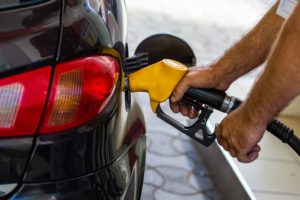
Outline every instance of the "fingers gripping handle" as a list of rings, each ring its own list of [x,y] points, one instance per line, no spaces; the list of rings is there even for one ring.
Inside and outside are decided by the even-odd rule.
[[[162,112],[159,106],[159,103],[166,101],[170,96],[173,90],[180,80],[184,77],[188,70],[184,65],[175,61],[166,59],[135,72],[128,76],[128,87],[131,92],[148,92],[150,99],[151,107],[154,112],[158,112],[158,117],[159,117],[179,130],[187,134],[201,143],[207,143],[203,140],[199,140],[195,132],[196,128],[201,129],[203,134],[206,135],[204,125],[200,126],[202,119],[198,119],[199,124],[194,126],[187,127],[174,120],[170,120],[171,118]],[[183,101],[191,105],[195,105],[201,108],[201,104],[205,104],[223,112],[229,113],[238,107],[242,102],[236,98],[227,96],[225,92],[213,89],[198,89],[192,88],[187,91],[183,98]],[[274,119],[268,126],[268,130],[284,142],[289,144],[299,155],[300,153],[300,140],[285,125]],[[211,143],[214,139],[212,136],[209,141]],[[207,116],[203,114],[208,119],[210,114]]]
[[[196,102],[200,102],[204,104],[208,105],[220,111],[224,112],[229,113],[239,107],[242,102],[236,98],[227,96],[225,92],[219,90],[211,89],[200,89],[190,88],[183,97],[183,101],[188,103],[192,105]],[[283,142],[288,144],[299,156],[300,154],[300,140],[295,134],[294,136],[294,131],[284,124],[277,119],[273,119],[267,126],[267,130]]]

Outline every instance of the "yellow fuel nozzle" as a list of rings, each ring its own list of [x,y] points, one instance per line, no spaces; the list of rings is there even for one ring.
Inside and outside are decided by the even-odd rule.
[[[149,94],[151,107],[154,113],[156,113],[157,106],[162,102],[166,101],[171,95],[173,90],[179,82],[185,75],[188,71],[188,68],[184,65],[176,61],[168,59],[165,59],[161,61],[146,67],[129,75],[128,77],[129,89],[132,92],[146,92]]]

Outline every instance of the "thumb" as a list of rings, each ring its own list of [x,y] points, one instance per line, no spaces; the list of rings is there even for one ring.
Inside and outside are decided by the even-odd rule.
[[[184,94],[189,88],[189,86],[185,80],[184,78],[175,88],[173,91],[171,98],[171,102],[173,102],[173,103],[177,102],[181,100]]]

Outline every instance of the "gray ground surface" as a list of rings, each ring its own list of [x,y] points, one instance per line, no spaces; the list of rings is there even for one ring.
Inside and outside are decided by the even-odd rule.
[[[140,41],[151,34],[160,33],[170,33],[185,39],[193,48],[197,56],[198,64],[202,65],[211,62],[219,56],[256,22],[273,1],[269,0],[195,0],[184,1],[182,0],[177,1],[171,0],[127,0],[129,27],[128,33],[129,47],[131,54]],[[209,169],[207,169],[188,138],[171,127],[161,122],[151,111],[147,95],[142,94],[138,94],[139,101],[143,106],[147,125],[148,145],[148,149],[146,163],[147,163],[142,200],[175,200],[183,199],[187,200],[194,199],[222,199],[218,194],[210,177]],[[176,116],[181,122],[187,119]],[[169,105],[165,104],[163,108],[167,109]]]

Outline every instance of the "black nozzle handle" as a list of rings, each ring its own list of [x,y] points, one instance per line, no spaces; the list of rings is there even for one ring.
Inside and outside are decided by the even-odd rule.
[[[202,89],[190,88],[185,94],[183,98],[183,102],[187,103],[188,105],[192,105],[196,106],[202,103],[207,105],[222,112],[229,113],[239,107],[242,103],[242,101],[234,97],[229,96],[223,91],[218,90],[214,89]],[[267,126],[267,130],[283,142],[288,144],[299,156],[300,154],[300,140],[295,134],[294,136],[294,131],[287,126],[283,123],[276,119],[273,119]]]
[[[228,96],[225,92],[220,90],[214,89],[202,89],[190,88],[185,94],[183,98],[183,102],[187,103],[190,105],[195,105],[200,103],[205,104],[209,106],[222,112],[230,113],[230,112],[238,107],[243,102],[238,99],[237,98]]]
[[[207,106],[204,107],[196,122],[192,125],[190,126],[186,126],[173,118],[167,114],[161,109],[160,105],[158,105],[156,112],[158,117],[167,123],[183,133],[200,143],[208,147],[209,146],[214,142],[215,138],[214,133],[212,133],[208,131],[206,126],[207,120],[211,114],[212,113],[212,109]]]
[[[183,98],[184,101],[188,101],[193,100],[207,105],[218,110],[221,108],[226,95],[224,91],[222,91],[214,89],[202,89],[190,88],[185,94]]]

